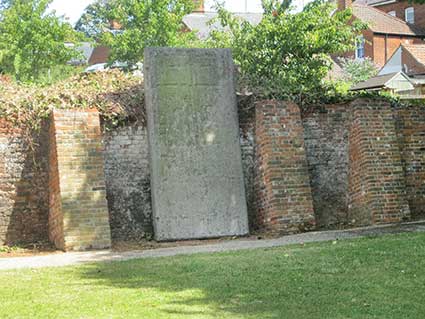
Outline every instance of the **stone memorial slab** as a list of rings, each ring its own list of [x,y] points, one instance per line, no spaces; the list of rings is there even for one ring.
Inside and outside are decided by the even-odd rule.
[[[248,233],[248,223],[239,138],[239,129],[233,71],[234,67],[230,49],[196,49],[148,48],[145,52],[145,88],[150,150],[153,215],[155,236],[156,240],[171,240],[218,237],[223,236],[244,235]]]

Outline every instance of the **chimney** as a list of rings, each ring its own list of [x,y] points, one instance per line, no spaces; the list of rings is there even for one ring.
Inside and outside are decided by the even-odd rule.
[[[193,12],[199,13],[203,13],[205,12],[204,1],[205,0],[193,0],[194,2],[194,8]]]
[[[116,20],[110,20],[109,22],[111,30],[120,30],[122,27],[122,25]]]
[[[352,7],[352,0],[336,0],[338,1],[337,5],[338,11],[342,11]]]

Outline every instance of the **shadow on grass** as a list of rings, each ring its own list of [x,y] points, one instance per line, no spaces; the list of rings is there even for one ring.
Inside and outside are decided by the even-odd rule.
[[[282,310],[279,307],[280,299],[291,293],[291,289],[286,288],[285,283],[276,278],[278,269],[273,265],[267,262],[263,264],[270,269],[260,269],[258,264],[243,255],[233,257],[229,254],[222,255],[200,255],[195,258],[185,257],[178,257],[170,259],[156,259],[91,265],[87,266],[81,274],[83,278],[90,279],[91,284],[122,289],[146,290],[147,294],[151,296],[165,296],[158,309],[162,313],[169,314],[171,319],[175,315],[218,314],[226,314],[233,313],[241,316],[246,315],[253,316],[257,318],[278,318]]]
[[[140,293],[140,302],[155,303],[157,314],[170,318],[188,315],[205,314],[221,318],[353,318],[414,318],[425,309],[423,302],[424,294],[419,286],[425,287],[425,276],[422,270],[425,265],[425,234],[400,235],[415,238],[366,239],[336,244],[328,243],[273,249],[258,250],[206,255],[186,256],[88,265],[78,269],[78,275],[90,285]]]

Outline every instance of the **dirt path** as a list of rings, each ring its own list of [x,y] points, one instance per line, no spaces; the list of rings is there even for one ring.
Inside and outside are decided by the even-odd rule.
[[[102,262],[119,261],[142,258],[169,257],[167,256],[186,255],[201,253],[208,253],[249,249],[276,247],[294,244],[357,238],[369,236],[379,236],[387,234],[392,234],[410,232],[425,232],[425,222],[414,222],[395,225],[388,225],[367,227],[348,230],[341,230],[314,232],[286,236],[274,239],[266,239],[262,240],[250,239],[241,239],[222,241],[210,244],[190,246],[182,246],[136,251],[116,252],[108,250],[100,251],[75,252],[46,255],[22,257],[0,258],[0,270],[66,266],[92,262]]]

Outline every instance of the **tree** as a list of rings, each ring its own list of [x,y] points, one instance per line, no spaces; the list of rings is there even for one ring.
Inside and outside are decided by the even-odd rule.
[[[70,24],[65,22],[62,18],[56,17],[54,13],[47,10],[51,0],[11,0],[5,8],[1,11],[0,28],[0,67],[3,72],[14,76],[17,80],[27,82],[36,81],[51,68],[59,65],[63,65],[74,57],[78,57],[79,54],[76,49],[65,46],[65,42],[70,41],[76,41],[79,39],[78,35],[72,28]]]
[[[183,17],[192,11],[193,7],[193,0],[111,0],[109,3],[111,10],[102,10],[102,17],[103,21],[113,22],[121,27],[113,32],[107,32],[103,33],[101,42],[111,49],[110,61],[115,61],[126,62],[130,64],[134,64],[143,60],[144,47],[161,46],[187,46],[196,41],[196,37],[194,32],[184,30]]]
[[[370,58],[366,58],[363,60],[359,60],[347,58],[340,59],[342,68],[347,77],[346,80],[354,84],[367,80],[372,77],[377,75],[379,69]]]
[[[314,100],[316,94],[320,95],[323,91],[324,80],[332,65],[330,55],[353,50],[358,30],[365,26],[355,23],[350,26],[351,10],[333,13],[334,6],[323,0],[317,0],[307,5],[301,13],[291,13],[291,1],[262,0],[264,14],[262,21],[257,25],[253,25],[234,16],[218,5],[218,19],[227,30],[217,30],[212,32],[208,45],[215,47],[232,47],[234,58],[240,69],[242,79],[246,81],[249,88],[264,97],[290,98],[300,102],[307,100]]]
[[[98,0],[92,4],[87,7],[82,15],[75,25],[75,30],[83,33],[89,38],[96,40],[100,38],[103,32],[110,31],[110,23],[107,18],[109,14],[109,12],[113,9],[111,1],[105,0]]]

